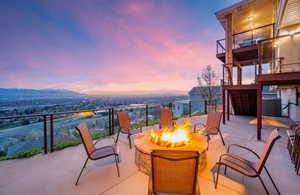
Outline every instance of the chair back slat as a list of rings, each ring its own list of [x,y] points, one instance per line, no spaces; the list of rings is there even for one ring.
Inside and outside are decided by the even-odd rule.
[[[82,123],[77,126],[76,127],[76,128],[79,132],[81,138],[86,151],[88,155],[89,157],[90,155],[95,149],[95,148],[92,137],[89,131],[88,127],[86,123]]]
[[[261,152],[259,160],[256,163],[255,168],[258,173],[260,173],[262,170],[265,164],[266,160],[267,160],[272,148],[274,145],[275,141],[279,139],[281,136],[279,134],[277,129],[274,129],[269,136],[265,144],[262,152]]]
[[[220,127],[221,117],[222,119],[222,113],[220,112],[210,111],[212,112],[208,112],[207,120],[206,125],[207,126],[206,131],[209,133],[217,133]]]
[[[171,109],[160,109],[160,128],[167,127],[173,127],[173,114]]]
[[[156,150],[151,153],[152,170],[151,174],[152,178],[152,185],[153,192],[160,193],[188,194],[194,194],[196,189],[197,182],[198,166],[199,153],[196,151],[183,151],[161,150]]]
[[[129,115],[127,111],[121,111],[117,112],[117,115],[120,128],[123,131],[127,131],[131,129],[131,127]]]

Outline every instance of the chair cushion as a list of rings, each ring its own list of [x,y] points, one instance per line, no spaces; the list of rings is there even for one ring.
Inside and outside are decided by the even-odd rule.
[[[257,174],[255,170],[250,167],[255,167],[255,163],[252,162],[238,156],[233,154],[228,154],[230,153],[223,155],[221,159],[221,162],[227,166],[245,175],[250,176],[256,176]]]
[[[95,160],[106,157],[112,155],[118,154],[118,148],[115,146],[103,146],[105,147],[98,148],[95,150],[90,154],[90,158],[93,160]]]

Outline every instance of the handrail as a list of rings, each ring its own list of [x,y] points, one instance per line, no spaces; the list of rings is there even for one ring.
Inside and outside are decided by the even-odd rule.
[[[249,32],[263,28],[270,26],[272,26],[276,23],[272,23],[270,24],[265,25],[252,29],[248,30],[233,34],[232,36],[234,36],[245,33]]]
[[[42,121],[39,121],[39,123],[42,123],[43,133],[44,134],[40,137],[44,140],[42,144],[43,144],[43,149],[45,154],[49,153],[48,152],[48,136],[50,136],[50,147],[49,147],[51,152],[55,151],[54,150],[54,116],[61,115],[71,114],[85,112],[95,112],[100,111],[107,110],[108,114],[108,125],[109,133],[110,135],[114,134],[116,120],[115,119],[115,115],[117,110],[124,108],[135,108],[139,109],[140,108],[144,109],[146,114],[145,119],[145,125],[148,126],[148,123],[149,113],[148,109],[151,108],[159,106],[163,106],[165,105],[172,109],[174,103],[178,102],[176,100],[172,102],[164,102],[144,104],[140,104],[141,106],[142,107],[131,105],[125,105],[105,107],[96,109],[90,109],[78,110],[63,112],[55,112],[43,113],[24,115],[1,117],[0,116],[0,120],[16,119],[25,118],[42,117]],[[191,118],[192,114],[191,105],[191,101],[187,99],[188,107],[188,113],[187,113]],[[48,134],[48,129],[50,132],[50,134]]]
[[[114,108],[116,109],[125,107],[127,108],[131,107],[135,107],[136,106],[131,106],[130,104],[128,105],[124,105],[116,106],[106,107],[95,109],[90,109],[78,110],[62,112],[58,112],[42,113],[34,114],[24,115],[10,116],[4,117],[0,117],[0,120],[3,120],[17,118],[26,118],[39,117],[44,116],[57,115],[72,114],[84,112],[94,112],[104,110],[108,110]],[[153,107],[161,105],[166,105],[171,103],[169,102],[163,102],[159,103],[152,103],[148,104],[148,106],[151,107]],[[145,106],[147,105],[147,104],[139,104]],[[176,102],[175,100],[174,102]]]
[[[234,48],[236,44],[235,43],[235,37],[238,35],[250,32],[254,32],[256,30],[264,28],[271,26],[273,26],[274,29],[274,23],[270,23],[272,24],[268,24],[266,25],[260,26],[256,28],[244,31],[238,33],[232,34],[233,40],[233,44],[232,42],[233,48]],[[226,50],[224,46],[220,43],[222,41],[226,39],[224,38],[222,39],[220,39],[216,41],[217,53],[218,55],[219,51],[218,52],[219,45],[222,49],[222,53],[224,53]],[[253,45],[253,39],[254,41],[253,37],[254,39],[253,35],[254,37],[253,33],[251,37],[252,40],[251,45]],[[258,43],[255,44],[257,44],[262,41],[264,40],[258,40]],[[267,39],[263,39],[265,40],[269,39],[268,37]]]

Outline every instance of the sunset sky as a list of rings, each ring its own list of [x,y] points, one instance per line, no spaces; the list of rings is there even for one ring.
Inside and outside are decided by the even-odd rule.
[[[25,0],[0,0],[0,88],[65,89],[73,90],[84,93],[97,93],[101,91],[116,91],[120,92],[142,90],[188,90],[195,86],[197,74],[202,70],[205,65],[211,64],[217,73],[221,73],[221,62],[217,60],[215,56],[216,48],[215,41],[224,37],[224,32],[213,13],[238,1],[234,0],[144,0],[103,0],[93,1],[73,0],[67,1],[59,0],[37,1]]]

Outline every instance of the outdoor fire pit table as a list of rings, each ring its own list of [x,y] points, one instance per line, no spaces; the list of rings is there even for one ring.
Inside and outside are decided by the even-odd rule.
[[[175,147],[171,147],[161,146],[154,143],[150,141],[150,131],[147,131],[138,135],[137,135],[134,141],[135,151],[135,163],[139,170],[148,175],[151,168],[151,158],[150,153],[151,155],[152,150],[160,149],[161,150],[171,150],[192,151],[199,151],[200,156],[199,159],[199,171],[201,171],[206,165],[206,151],[208,146],[207,143],[206,139],[196,134],[191,134],[191,138],[190,141],[183,146]]]

